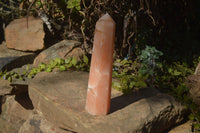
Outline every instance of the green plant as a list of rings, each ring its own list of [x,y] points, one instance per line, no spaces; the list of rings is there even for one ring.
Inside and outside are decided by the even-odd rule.
[[[146,75],[147,74],[153,77],[155,68],[158,67],[159,67],[159,63],[156,61],[158,61],[160,56],[164,54],[163,53],[155,48],[156,47],[151,47],[147,45],[146,44],[146,48],[143,50],[142,51],[141,56],[140,54],[141,65],[139,71],[142,75]]]
[[[157,62],[160,56],[164,54],[160,51],[156,50],[156,48],[155,47],[145,46],[147,47],[143,50],[142,51],[140,57],[139,55],[139,59],[136,59],[134,62],[130,60],[121,60],[117,59],[114,63],[113,69],[114,67],[113,76],[113,77],[118,78],[118,82],[113,82],[113,87],[123,92],[124,93],[128,93],[132,91],[133,89],[146,87],[153,84],[152,81],[154,80],[152,80],[154,73],[155,68],[159,68],[157,67],[161,65]],[[149,78],[150,80],[152,82],[149,82]]]
[[[67,8],[70,9],[74,9],[80,11],[81,8],[80,5],[81,0],[68,0],[67,3]]]
[[[112,83],[112,87],[124,93],[125,94],[132,92],[132,90],[139,88],[147,87],[147,83],[146,85],[145,80],[147,80],[148,76],[144,76],[140,75],[136,76],[132,75],[123,75],[125,76],[121,76],[118,80],[120,81],[115,81]]]
[[[139,64],[136,59],[134,62],[130,60],[122,60],[118,59],[114,62],[113,69],[113,77],[117,79],[118,80],[114,81],[113,80],[112,87],[124,93],[125,94],[129,93],[133,90],[139,88],[145,87],[147,86],[146,81],[148,77],[148,75],[142,75],[138,73]]]
[[[162,91],[168,92],[169,93],[175,97],[185,105],[191,113],[190,114],[188,117],[189,119],[193,121],[192,128],[194,128],[195,131],[199,132],[200,130],[200,107],[193,103],[191,98],[189,96],[189,89],[186,87],[185,82],[185,81],[188,76],[193,74],[194,68],[190,68],[185,62],[175,62],[170,65],[165,63],[164,62],[162,69],[159,69],[155,76],[155,83],[156,87],[160,89]]]
[[[88,57],[84,55],[82,58],[82,60],[78,61],[77,60],[75,57],[69,57],[64,60],[65,59],[57,58],[53,59],[55,60],[49,60],[51,61],[47,64],[42,63],[36,68],[34,68],[30,69],[28,64],[27,69],[26,71],[25,71],[21,74],[18,73],[13,71],[8,72],[6,71],[0,73],[0,77],[11,82],[12,82],[12,79],[15,78],[22,80],[24,80],[26,77],[32,79],[38,73],[43,71],[50,72],[51,72],[56,68],[61,71],[71,70],[75,70],[88,71],[89,69],[89,62]]]

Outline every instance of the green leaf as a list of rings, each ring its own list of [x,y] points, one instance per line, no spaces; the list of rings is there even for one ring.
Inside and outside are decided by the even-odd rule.
[[[7,80],[10,82],[12,82],[12,77],[10,75]]]
[[[77,64],[77,59],[74,57],[73,57],[71,62],[73,66],[76,66]]]
[[[80,6],[76,6],[76,8],[78,11],[82,8]]]
[[[57,58],[57,56],[54,60],[54,62],[58,65],[63,65],[64,64],[64,60],[60,58]]]
[[[49,72],[53,71],[52,70],[51,68],[48,68],[44,71]]]
[[[122,73],[126,73],[130,70],[128,68],[124,68]]]
[[[66,70],[66,67],[65,66],[61,66],[60,65],[59,70],[64,71]]]
[[[69,64],[72,58],[71,57],[68,57],[65,59],[65,63],[68,64]]]
[[[71,68],[72,66],[72,64],[67,64],[66,66],[67,68]]]
[[[180,71],[179,73],[176,69],[173,74],[176,76],[178,76],[182,73]]]
[[[37,6],[39,7],[43,6],[42,5],[41,1],[36,1]]]
[[[29,74],[28,77],[30,79],[34,78],[33,77],[33,75]]]
[[[13,76],[14,78],[18,78],[19,76],[16,72]]]
[[[19,80],[23,80],[22,81],[24,80],[21,75],[19,78]]]
[[[136,87],[141,87],[142,88],[147,87],[147,84],[143,81],[137,81],[135,84]]]
[[[123,60],[121,61],[122,65],[125,65],[130,62],[127,60]]]
[[[113,71],[112,74],[113,77],[118,77],[119,74],[115,71]]]
[[[131,81],[129,85],[129,88],[135,88],[133,87],[137,84],[136,83],[135,81]]]
[[[81,67],[78,65],[76,65],[75,68],[79,70]]]
[[[30,73],[35,75],[36,74],[40,71],[38,68],[33,68]]]
[[[29,63],[26,67],[26,70],[30,70],[30,66]]]
[[[82,0],[68,0],[67,4],[67,8],[70,9],[75,9],[79,11],[81,9],[80,6],[80,1]]]
[[[14,75],[15,73],[16,72],[12,71],[11,70],[10,75]]]
[[[112,83],[112,87],[117,90],[121,91],[121,86],[120,82],[115,82],[117,81],[113,82]]]
[[[42,71],[43,70],[46,68],[46,64],[42,63],[39,65],[39,67]]]
[[[122,61],[120,59],[116,59],[116,62],[119,63]]]
[[[88,57],[84,55],[83,58],[84,63],[87,64],[88,64]]]
[[[188,117],[190,120],[194,120],[195,118],[194,114],[191,113]]]
[[[48,65],[51,66],[55,65],[54,64],[54,60],[50,59],[52,60],[50,60]]]
[[[194,126],[195,129],[199,129],[200,128],[200,124],[199,123],[195,123]]]
[[[27,73],[27,71],[23,71],[23,75],[26,75]]]

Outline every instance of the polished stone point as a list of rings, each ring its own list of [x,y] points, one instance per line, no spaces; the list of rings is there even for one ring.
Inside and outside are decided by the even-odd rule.
[[[114,47],[115,27],[115,23],[114,21],[109,14],[105,14],[97,21],[96,26],[94,38],[93,51],[90,70],[88,86],[87,92],[86,107],[85,107],[87,112],[93,115],[105,115],[109,113],[110,107],[111,92],[112,76],[113,56]]]

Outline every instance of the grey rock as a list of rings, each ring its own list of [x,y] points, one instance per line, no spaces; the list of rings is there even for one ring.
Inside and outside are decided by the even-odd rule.
[[[61,128],[57,127],[53,124],[45,119],[44,118],[42,115],[42,113],[37,111],[32,111],[32,114],[31,112],[28,118],[20,128],[18,133],[27,133],[25,132],[30,133],[73,133],[73,132],[60,129]]]
[[[35,109],[43,113],[44,116],[47,120],[60,127],[81,133],[149,133],[161,133],[184,120],[184,117],[187,111],[183,106],[172,97],[166,94],[161,93],[153,88],[147,88],[141,89],[132,93],[128,95],[124,95],[120,92],[112,89],[111,109],[109,114],[105,116],[93,116],[87,113],[85,110],[86,93],[88,80],[88,73],[84,72],[78,72],[56,72],[48,73],[44,72],[40,73],[30,82],[29,87],[29,94],[32,101]]]
[[[29,114],[33,108],[33,105],[30,104],[32,104],[29,97],[28,98],[27,93],[21,93],[23,94],[13,95],[4,96],[4,101],[1,106],[2,106],[2,111],[0,117],[0,133],[17,133],[19,129],[26,120],[28,118]]]
[[[72,40],[64,40],[62,41],[57,43],[47,49],[43,51],[36,57],[34,61],[33,66],[36,67],[41,63],[42,63],[42,62],[47,64],[51,59],[55,59],[56,57],[65,59],[67,57],[73,57],[71,56],[78,58],[76,59],[80,59],[80,58],[84,53],[82,49],[80,48],[81,44],[80,42]]]
[[[33,105],[28,95],[28,84],[24,82],[23,84],[18,84],[18,82],[16,80],[14,83],[10,83],[9,81],[1,79],[0,82],[0,133],[17,133],[19,129],[26,120],[28,118],[29,114],[33,109]]]
[[[21,123],[19,126],[17,123],[12,123],[8,121],[1,118],[0,119],[0,133],[18,133],[18,131],[20,127]]]
[[[192,101],[194,102],[199,105],[200,105],[200,75],[192,75],[188,77],[187,76],[186,84],[187,88],[189,88],[190,97],[194,100]]]
[[[22,93],[27,93],[28,91],[28,84],[31,79],[30,79],[26,77],[24,77],[24,80],[21,80],[17,78],[12,77],[12,82],[7,81],[9,80],[0,79],[0,94],[1,96],[8,95],[16,95]],[[29,66],[30,65],[25,65],[20,68],[11,69],[13,70],[11,71],[18,73],[19,75],[23,74],[24,71],[29,71],[25,68]],[[30,66],[31,68],[31,65]]]
[[[15,50],[9,49],[6,47],[5,42],[4,43],[0,45],[0,71],[8,70],[8,71],[14,68],[23,66],[23,65],[27,64],[32,63],[36,55],[35,53],[31,52],[23,52]]]

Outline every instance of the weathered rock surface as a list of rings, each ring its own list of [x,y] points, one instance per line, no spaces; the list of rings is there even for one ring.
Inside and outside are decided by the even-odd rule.
[[[195,70],[194,76],[195,75],[200,75],[200,61]]]
[[[0,133],[18,133],[18,131],[20,127],[21,124],[15,123],[10,122],[1,118],[0,119]]]
[[[1,79],[0,82],[0,133],[26,133],[24,132],[31,133],[72,133],[71,131],[60,129],[62,128],[57,127],[53,124],[48,121],[39,113],[33,110],[33,106],[32,102],[29,97],[28,92],[28,84],[29,80],[27,79],[24,81],[13,79],[12,83],[11,83],[6,80]],[[13,69],[13,71],[16,71],[20,73],[26,69],[27,69],[27,65],[24,66],[20,68]]]
[[[17,95],[23,93],[27,93],[28,91],[28,84],[31,79],[27,78],[29,77],[24,77],[23,80],[21,80],[17,78],[12,77],[12,82],[7,81],[9,80],[0,79],[0,96],[13,95]],[[24,71],[28,72],[27,67],[32,67],[32,66],[28,64],[29,65],[25,65],[20,68],[11,69],[13,70],[11,71],[18,73],[19,75],[23,74]]]
[[[50,73],[42,72],[37,75],[29,84],[29,94],[34,106],[34,108],[42,112],[46,119],[59,127],[82,133],[129,133],[127,132],[136,133],[163,133],[165,130],[170,128],[183,120],[186,112],[186,109],[172,97],[168,95],[161,93],[155,89],[151,88],[145,88],[128,95],[122,95],[122,93],[112,89],[111,109],[110,113],[105,116],[93,116],[89,114],[85,111],[85,104],[86,92],[88,80],[88,73],[84,72],[54,72]]]
[[[5,70],[10,70],[17,67],[20,67],[25,64],[32,63],[36,55],[35,53],[31,52],[23,52],[15,50],[8,49],[5,44],[5,41],[4,43],[0,45],[0,72],[3,68],[3,70],[7,69]]]
[[[35,51],[44,49],[45,46],[44,41],[45,33],[43,27],[43,22],[41,19],[32,17],[29,17],[29,26],[27,29],[27,25],[26,18],[17,19],[11,22],[5,29],[5,36],[6,44],[8,48],[12,48],[17,50],[28,51]]]
[[[194,75],[192,75],[188,76],[186,81],[186,85],[189,90],[190,96],[193,100],[193,102],[199,105],[200,105],[200,61],[196,68]]]
[[[11,94],[13,87],[11,86],[9,81],[2,79],[0,79],[0,95],[2,95]]]
[[[30,100],[30,98],[29,98],[27,93],[21,93],[23,94],[8,96],[6,96],[5,101],[2,105],[2,109],[1,118],[3,118],[8,121],[14,122],[14,123],[18,121],[25,121],[27,119],[30,112],[33,108],[32,102]]]
[[[2,106],[2,111],[0,117],[0,123],[1,121],[0,128],[0,133],[14,133],[18,132],[19,129],[26,120],[28,118],[29,114],[33,108],[32,101],[31,103],[29,96],[28,98],[28,93],[23,93],[21,94],[8,96],[4,96],[4,103],[0,106]]]
[[[57,127],[56,126],[45,119],[44,118],[42,115],[42,113],[36,111],[32,111],[34,112],[31,112],[28,118],[20,128],[18,132],[19,133],[72,133],[71,131],[63,130]]]
[[[191,131],[192,127],[191,129],[192,125],[192,123],[193,122],[189,121],[176,127],[169,131],[168,133],[192,133],[192,129]]]
[[[47,49],[43,51],[36,57],[34,61],[33,66],[36,67],[41,63],[43,62],[44,63],[48,63],[51,59],[55,59],[56,57],[61,58],[72,57],[72,56],[78,58],[76,59],[80,59],[80,57],[84,54],[83,50],[79,47],[81,44],[81,43],[76,41],[70,40],[64,40],[62,41],[57,43]]]
[[[186,81],[186,84],[189,89],[189,91],[190,95],[193,100],[193,102],[194,102],[199,105],[200,105],[200,75],[192,75],[188,77]]]
[[[27,81],[23,81],[13,80],[13,82],[11,84],[9,81],[1,79],[0,82],[0,133],[16,133],[22,125],[25,122],[33,108],[33,105],[28,95],[28,85]]]

